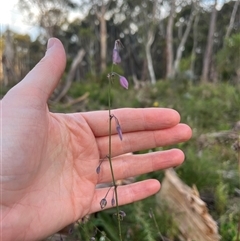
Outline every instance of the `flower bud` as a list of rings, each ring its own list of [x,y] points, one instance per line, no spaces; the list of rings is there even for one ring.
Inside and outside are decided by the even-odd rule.
[[[119,54],[120,49],[123,47],[123,46],[120,40],[119,39],[115,41],[113,52],[112,58],[113,64],[117,64],[121,63],[121,58]]]
[[[111,205],[114,206],[115,206],[115,201],[114,196],[111,200]]]
[[[123,76],[119,76],[120,78],[119,79],[120,83],[123,88],[128,89],[128,83],[127,79]]]
[[[105,208],[107,204],[107,202],[106,198],[104,198],[100,201],[100,205],[101,209]]]
[[[121,58],[119,54],[119,51],[118,50],[114,48],[113,51],[112,59],[113,63],[113,64],[117,64],[121,63]]]
[[[117,125],[116,128],[118,135],[121,141],[122,141],[123,137],[122,138],[122,133],[121,126],[119,125]]]

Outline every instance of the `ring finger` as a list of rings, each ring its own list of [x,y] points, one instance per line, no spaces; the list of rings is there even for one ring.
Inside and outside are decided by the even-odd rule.
[[[178,149],[171,149],[173,150],[162,151],[144,154],[134,155],[131,154],[127,155],[123,155],[116,157],[112,159],[113,170],[117,170],[114,173],[116,180],[123,179],[155,171],[172,167],[179,165],[184,161],[184,155],[182,151]],[[100,170],[98,178],[98,183],[102,183],[111,182],[112,178],[110,169],[109,160],[106,158],[100,165]]]

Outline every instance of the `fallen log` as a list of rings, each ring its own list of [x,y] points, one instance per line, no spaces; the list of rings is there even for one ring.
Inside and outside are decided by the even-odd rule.
[[[62,107],[66,108],[76,104],[78,104],[83,101],[87,99],[88,98],[90,93],[88,92],[86,92],[86,93],[79,97],[75,99],[70,100],[66,103],[61,105],[63,106]]]
[[[218,228],[217,224],[213,219],[209,213],[206,203],[200,199],[198,192],[196,188],[191,188],[182,182],[173,169],[168,169],[165,173],[165,177],[162,183],[161,190],[157,196],[160,202],[166,203],[167,208],[172,215],[175,222],[180,232],[180,239],[186,241],[193,241],[191,240],[200,241],[220,241],[220,236],[218,233]]]

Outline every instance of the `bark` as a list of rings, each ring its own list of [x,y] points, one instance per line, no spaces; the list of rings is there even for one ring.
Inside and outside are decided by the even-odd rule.
[[[14,59],[15,55],[14,50],[12,37],[9,29],[6,32],[5,47],[2,58],[3,74],[3,82],[6,87],[12,80],[13,82],[15,78],[14,67]]]
[[[186,41],[189,35],[192,25],[195,15],[195,9],[193,8],[191,12],[189,20],[188,20],[186,29],[179,45],[177,49],[177,51],[176,58],[174,62],[174,66],[173,70],[172,77],[175,77],[175,75],[178,71],[180,61],[182,57],[182,53],[184,49]]]
[[[154,35],[153,31],[150,31],[148,34],[149,38],[147,43],[146,46],[146,53],[148,69],[150,77],[151,84],[155,84],[156,83],[156,79],[154,70],[153,65],[151,53],[151,46],[154,40]]]
[[[148,73],[147,66],[147,62],[145,58],[143,61],[141,75],[141,80],[142,82],[146,81],[147,77],[147,71]]]
[[[233,28],[234,23],[238,7],[240,0],[237,0],[234,5],[234,6],[231,16],[229,25],[227,29],[226,36],[225,34],[225,39],[229,37]]]
[[[197,39],[198,26],[199,18],[199,13],[197,10],[197,14],[194,21],[193,30],[193,46],[191,54],[191,64],[190,69],[193,74],[194,74],[194,70],[195,64],[196,55]]]
[[[175,9],[175,0],[171,0],[171,8],[169,17],[167,26],[166,37],[166,62],[167,60],[166,67],[166,76],[167,78],[171,78],[172,77],[173,61],[173,35],[172,37],[174,19]]]
[[[210,23],[210,27],[208,33],[207,45],[206,48],[203,61],[203,66],[201,79],[202,83],[205,83],[209,81],[209,74],[210,66],[212,58],[212,52],[214,36],[216,22],[217,12],[216,6],[217,4],[217,0],[215,0],[215,3],[212,10]]]
[[[147,42],[145,48],[147,61],[148,69],[150,77],[150,80],[151,84],[156,84],[156,79],[154,70],[153,65],[151,51],[151,47],[154,41],[155,37],[155,33],[154,29],[156,21],[156,16],[155,18],[156,12],[156,7],[157,1],[155,0],[153,6],[153,18],[152,25],[154,26],[150,26],[147,36],[148,36]]]
[[[105,17],[106,11],[106,6],[105,6],[102,1],[101,9],[98,13],[97,11],[97,17],[100,23],[100,56],[101,60],[100,64],[101,72],[102,72],[106,69],[106,65],[107,47],[107,26]]]
[[[77,68],[81,62],[85,54],[85,50],[81,49],[78,52],[77,56],[75,57],[73,61],[69,72],[67,76],[66,82],[64,87],[60,93],[54,100],[54,102],[57,102],[61,100],[67,93],[74,79]]]

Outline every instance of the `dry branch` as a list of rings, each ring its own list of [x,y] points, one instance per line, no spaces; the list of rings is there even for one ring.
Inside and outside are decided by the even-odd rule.
[[[82,60],[86,53],[84,49],[80,49],[77,54],[73,61],[69,72],[67,76],[66,82],[64,87],[58,95],[53,101],[55,103],[60,101],[67,93],[74,79],[77,68],[80,64],[82,61]]]
[[[169,212],[171,212],[174,220],[178,227],[181,234],[181,239],[186,241],[190,240],[203,241],[220,241],[220,236],[218,233],[218,228],[216,223],[208,212],[208,209],[206,203],[200,199],[198,192],[195,187],[192,189],[181,181],[173,169],[168,169],[165,173],[165,177],[162,183],[162,187],[160,192],[157,198],[166,203],[167,207],[169,207]]]
[[[90,93],[88,92],[86,92],[86,93],[79,97],[75,99],[73,99],[62,105],[62,107],[69,107],[73,105],[77,104],[87,99]]]

